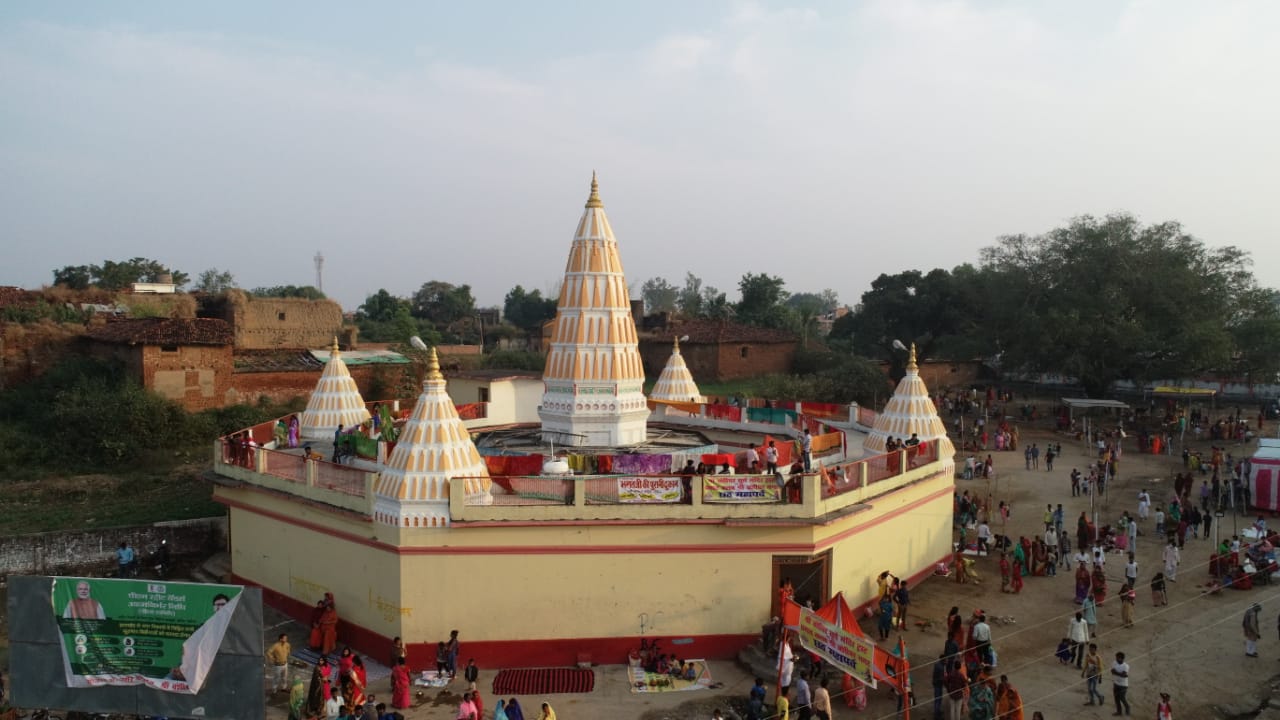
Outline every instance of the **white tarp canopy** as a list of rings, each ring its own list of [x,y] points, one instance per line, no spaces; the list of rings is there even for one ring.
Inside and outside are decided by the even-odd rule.
[[[1062,403],[1071,408],[1089,409],[1094,408],[1129,409],[1129,404],[1116,400],[1077,398],[1062,398]]]
[[[1261,438],[1255,453],[1250,459],[1251,468],[1248,480],[1253,505],[1259,508],[1274,511],[1280,509],[1280,439]]]

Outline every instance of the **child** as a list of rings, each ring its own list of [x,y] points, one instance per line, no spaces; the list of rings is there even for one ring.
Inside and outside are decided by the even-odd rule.
[[[1154,576],[1151,582],[1152,601],[1154,606],[1163,606],[1167,605],[1167,598],[1165,582],[1165,575],[1161,572],[1157,572]]]
[[[1055,655],[1061,664],[1069,666],[1072,662],[1072,652],[1070,640],[1067,638],[1062,638],[1057,648]]]

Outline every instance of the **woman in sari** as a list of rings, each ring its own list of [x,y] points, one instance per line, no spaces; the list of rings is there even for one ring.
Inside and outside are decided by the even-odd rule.
[[[1029,553],[1028,552],[1029,548],[1026,545],[1026,538],[1022,537],[1018,543],[1014,545],[1013,554],[1013,564],[1015,568],[1015,573],[1020,574],[1024,574]],[[1019,566],[1023,570],[1018,570]]]
[[[505,705],[503,700],[499,699],[494,709],[493,720],[509,720],[508,716],[505,710]]]
[[[1090,574],[1084,563],[1078,563],[1075,575],[1075,603],[1081,603],[1089,593],[1091,581],[1090,580]]]
[[[557,720],[556,714],[553,708],[548,703],[544,702],[541,706],[541,711],[540,720]]]
[[[399,709],[407,709],[410,705],[410,674],[405,657],[399,657],[392,670],[391,677],[392,707]]]
[[[956,582],[962,584],[967,583],[967,567],[963,553],[963,548],[958,548],[954,553],[952,566],[954,576]]]
[[[299,417],[295,414],[290,418],[288,426],[288,447],[293,448],[298,447],[300,431]]]
[[[957,647],[963,647],[964,637],[963,621],[958,608],[953,606],[949,612],[946,624],[947,626],[948,637],[955,643]]]
[[[992,688],[986,682],[979,682],[972,685],[969,701],[969,720],[994,720],[995,702]]]
[[[321,658],[319,662],[314,666],[306,701],[306,709],[309,715],[317,716],[323,713],[325,703],[329,698],[329,691],[328,674],[329,668],[327,660]]]
[[[336,647],[336,628],[338,621],[337,611],[332,603],[326,603],[318,623],[320,634],[320,654],[327,657]]]
[[[282,449],[286,445],[288,434],[288,427],[283,419],[278,419],[273,428],[273,438],[276,449]]]
[[[1021,560],[1017,559],[1015,554],[1015,560],[1013,564],[1011,575],[1010,591],[1015,594],[1019,594],[1024,585],[1023,576],[1026,572]]]
[[[1006,676],[1002,675],[1000,684],[997,691],[997,701],[996,710],[998,720],[1024,720],[1023,703],[1019,692],[1008,681]]]
[[[1030,562],[1033,556],[1031,540],[1024,536],[1020,538],[1020,544],[1022,552],[1022,574],[1024,577],[1030,574]]]
[[[353,655],[351,669],[348,674],[350,681],[350,689],[347,694],[348,704],[353,708],[364,706],[366,698],[365,693],[367,685],[367,670],[360,655]]]
[[[407,649],[401,638],[397,636],[393,638],[390,656],[390,663],[388,667],[395,668],[399,662],[400,659],[404,659],[407,667]]]
[[[289,697],[289,720],[306,720],[305,709],[307,705],[308,693],[305,685],[301,677],[294,676],[291,686]]]
[[[348,646],[343,648],[338,659],[338,669],[340,677],[344,677],[350,673],[354,664],[354,656],[351,648]]]
[[[1001,576],[1001,591],[1005,593],[1011,592],[1011,576],[1012,566],[1008,558],[1007,554],[1002,552],[999,561],[999,568]]]
[[[311,650],[319,652],[322,642],[320,621],[325,609],[325,605],[323,600],[317,602],[316,606],[312,611],[310,622],[310,632],[308,646]]]
[[[1106,577],[1102,567],[1095,564],[1091,577],[1092,581],[1092,591],[1095,604],[1102,604],[1106,596]]]
[[[517,699],[513,697],[508,701],[506,708],[507,720],[525,720],[522,711],[522,709]]]
[[[1036,538],[1033,544],[1033,553],[1032,557],[1033,563],[1032,570],[1032,574],[1036,576],[1043,576],[1047,573],[1048,559],[1047,547],[1040,538]]]

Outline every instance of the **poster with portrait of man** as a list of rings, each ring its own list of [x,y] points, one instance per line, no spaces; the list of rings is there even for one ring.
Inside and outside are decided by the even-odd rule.
[[[194,694],[200,692],[243,590],[241,586],[138,580],[62,577],[52,578],[51,599],[59,631],[68,688],[141,685],[168,692]]]

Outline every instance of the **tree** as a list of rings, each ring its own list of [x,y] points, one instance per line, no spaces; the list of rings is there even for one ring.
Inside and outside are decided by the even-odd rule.
[[[1246,253],[1232,246],[1211,250],[1172,221],[1143,227],[1132,215],[1116,214],[1100,220],[1087,215],[1041,236],[1009,235],[982,251],[983,268],[993,272],[987,325],[1006,371],[1056,371],[1075,376],[1093,397],[1103,394],[1113,381],[1124,378],[1140,383],[1165,377],[1182,377],[1229,369],[1235,349],[1231,328],[1245,314],[1255,285]]]
[[[54,271],[54,285],[66,287],[73,290],[87,290],[93,282],[93,266],[83,265],[70,266],[70,265]]]
[[[761,273],[757,274],[748,273],[739,280],[740,300],[734,307],[734,314],[738,321],[747,324],[767,327],[782,328],[792,326],[794,322],[790,311],[784,304],[790,295],[784,290],[785,283],[782,278]]]
[[[356,319],[365,319],[378,322],[386,322],[395,318],[401,309],[408,310],[409,304],[406,299],[391,295],[386,289],[380,289],[375,293],[368,296],[364,302],[357,310]]]
[[[678,291],[676,303],[680,313],[688,317],[701,317],[705,298],[702,287],[703,281],[691,272],[687,272],[683,288]]]
[[[893,365],[892,376],[900,378],[906,358],[892,347],[893,340],[917,344],[921,357],[970,358],[992,353],[991,348],[982,346],[981,324],[984,318],[984,284],[971,266],[962,266],[951,272],[937,268],[924,274],[914,269],[893,275],[882,274],[874,280],[855,311],[835,321],[827,340],[842,343],[850,351],[869,357],[888,360]]]
[[[641,294],[645,304],[645,313],[673,312],[677,307],[680,293],[679,289],[669,283],[665,278],[656,277],[648,280],[642,285]]]
[[[323,292],[313,286],[304,286],[284,285],[282,286],[260,287],[252,289],[249,294],[259,297],[290,298],[299,298],[311,300],[327,299]]]
[[[139,257],[123,261],[105,260],[101,265],[77,266],[67,266],[54,272],[54,283],[77,289],[86,289],[92,285],[104,290],[127,290],[136,282],[159,282],[163,276],[169,276],[174,284],[180,288],[189,282],[189,276],[185,273],[165,266],[157,261]]]
[[[527,293],[522,286],[518,285],[507,293],[504,299],[503,314],[506,321],[530,334],[540,335],[543,323],[554,317],[557,309],[557,301],[553,298],[543,298],[541,292],[537,289]]]
[[[469,318],[475,314],[475,302],[469,285],[456,286],[442,281],[430,281],[423,284],[410,300],[411,311],[414,316],[428,320],[437,327],[446,327],[465,318]]]
[[[209,268],[198,275],[194,290],[210,294],[217,294],[235,287],[235,279],[230,271],[221,271],[216,268]]]
[[[1267,288],[1254,288],[1242,294],[1238,307],[1230,321],[1229,330],[1236,348],[1234,359],[1233,375],[1244,378],[1249,384],[1262,383],[1275,383],[1280,372],[1280,292]]]

